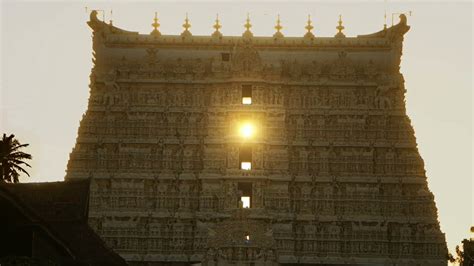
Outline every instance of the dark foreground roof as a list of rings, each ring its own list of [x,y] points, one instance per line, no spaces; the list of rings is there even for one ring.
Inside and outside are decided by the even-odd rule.
[[[11,215],[5,219],[0,219],[0,236],[2,230],[14,231],[19,228],[23,230],[27,228],[39,232],[62,251],[66,259],[61,262],[71,265],[127,265],[124,259],[107,247],[104,243],[87,224],[88,214],[89,180],[73,180],[65,182],[10,184],[0,183],[0,204],[1,210],[13,209],[5,214],[2,210],[2,215]]]

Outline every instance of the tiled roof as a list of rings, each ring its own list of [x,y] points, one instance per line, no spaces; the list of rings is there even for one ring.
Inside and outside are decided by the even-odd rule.
[[[87,220],[88,214],[89,180],[78,180],[80,181],[56,182],[34,183],[11,184],[7,184],[7,188],[12,192],[25,204],[32,209],[44,220],[50,222],[55,222],[78,221]]]
[[[89,186],[89,180],[73,180],[65,182],[10,184],[0,183],[0,194],[4,193],[18,201],[15,206],[20,209],[25,213],[33,214],[32,223],[44,228],[53,234],[55,238],[61,241],[74,256],[74,265],[127,265],[124,259],[107,247],[104,243],[87,224],[88,212]]]

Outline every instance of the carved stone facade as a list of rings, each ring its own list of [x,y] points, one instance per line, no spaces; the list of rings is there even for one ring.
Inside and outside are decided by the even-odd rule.
[[[222,37],[147,35],[122,30],[98,20],[93,12],[89,24],[94,32],[94,66],[91,76],[89,107],[81,122],[76,145],[71,153],[66,179],[91,178],[90,225],[111,247],[133,265],[158,265],[162,263],[201,263],[205,265],[274,265],[292,263],[327,264],[446,265],[446,246],[444,234],[440,230],[433,194],[428,190],[423,161],[419,154],[412,126],[406,114],[404,80],[399,68],[404,33],[409,29],[403,14],[399,24],[374,34],[355,37],[321,38]],[[244,143],[238,134],[238,125],[243,119],[252,121],[258,130],[256,136]],[[239,150],[242,145],[252,146],[252,170],[242,170],[239,166]],[[251,188],[251,209],[240,209],[241,183]],[[252,105],[242,105],[243,86],[251,86]]]

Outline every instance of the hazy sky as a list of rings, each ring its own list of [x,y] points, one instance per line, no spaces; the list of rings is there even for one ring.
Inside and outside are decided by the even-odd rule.
[[[474,223],[473,208],[473,142],[472,119],[473,85],[472,81],[473,67],[473,4],[469,2],[433,2],[390,1],[386,4],[382,1],[308,1],[300,2],[286,1],[272,2],[240,1],[238,5],[226,1],[216,2],[175,2],[151,1],[132,4],[128,2],[4,1],[0,0],[1,15],[0,50],[0,133],[14,133],[20,141],[32,144],[28,150],[34,157],[31,170],[32,178],[23,180],[33,182],[63,180],[69,153],[74,145],[81,116],[86,110],[89,93],[88,83],[91,66],[91,31],[86,24],[89,15],[84,8],[106,10],[106,20],[110,19],[110,10],[113,9],[114,25],[129,30],[149,33],[155,10],[159,12],[162,34],[181,34],[184,15],[188,11],[193,35],[211,35],[216,12],[221,17],[223,35],[241,35],[246,14],[250,12],[253,34],[269,36],[273,34],[277,14],[281,15],[284,34],[288,36],[302,36],[308,13],[312,15],[316,36],[333,36],[336,32],[338,14],[342,14],[347,37],[375,32],[382,28],[384,22],[383,13],[387,10],[387,25],[391,25],[391,13],[413,11],[412,16],[408,16],[408,23],[412,28],[405,36],[401,72],[405,75],[407,94],[407,110],[415,130],[420,152],[425,162],[430,190],[434,193],[442,229],[446,234],[450,250],[463,239],[469,236],[468,229]],[[397,24],[399,16],[394,16]]]

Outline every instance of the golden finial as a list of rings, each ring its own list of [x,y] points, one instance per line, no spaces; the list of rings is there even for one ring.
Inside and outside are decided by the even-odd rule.
[[[277,26],[276,24],[275,28],[279,33],[280,31],[283,27],[281,25],[280,15],[278,13],[277,18]]]
[[[244,25],[246,29],[246,31],[250,31],[250,29],[252,26],[250,23],[249,13],[247,13],[247,15],[246,24]]]
[[[219,16],[220,15],[216,14],[216,18],[215,23],[213,26],[213,27],[215,30],[213,34],[211,35],[214,37],[222,37],[222,33],[218,30],[223,27],[220,25]]]
[[[314,27],[312,25],[311,17],[312,16],[308,15],[308,19],[307,24],[305,27],[305,28],[307,31],[305,35],[305,37],[310,38],[314,38],[314,34],[312,33],[312,29],[314,29]]]
[[[182,26],[183,26],[184,30],[181,35],[182,36],[189,36],[191,35],[191,31],[190,33],[189,29],[191,26],[191,24],[189,22],[188,13],[186,13],[185,22]]]
[[[345,37],[344,33],[342,33],[342,31],[345,27],[342,24],[342,15],[339,15],[338,27],[337,25],[336,30],[337,28],[338,32],[335,36],[336,37]]]
[[[161,34],[158,29],[160,25],[160,23],[158,23],[157,12],[155,12],[155,15],[153,21],[155,21],[151,24],[154,29],[153,30],[150,34],[157,36],[160,36]]]
[[[250,30],[251,26],[252,28],[252,24],[250,24],[250,22],[249,13],[247,13],[247,17],[246,22],[244,25],[244,26],[246,29],[246,30],[243,35],[245,37],[252,37],[253,35],[251,31]]]
[[[283,27],[281,25],[280,15],[278,13],[277,19],[277,23],[275,27],[273,27],[277,30],[276,32],[273,36],[273,37],[278,38],[284,37],[283,36],[282,32],[281,34],[281,30]]]
[[[186,32],[187,31],[188,31],[191,26],[191,24],[189,22],[188,13],[186,13],[185,21],[186,22],[182,25]]]
[[[387,14],[385,10],[384,17],[384,30],[388,29],[387,28],[387,23],[386,25],[387,18]]]

